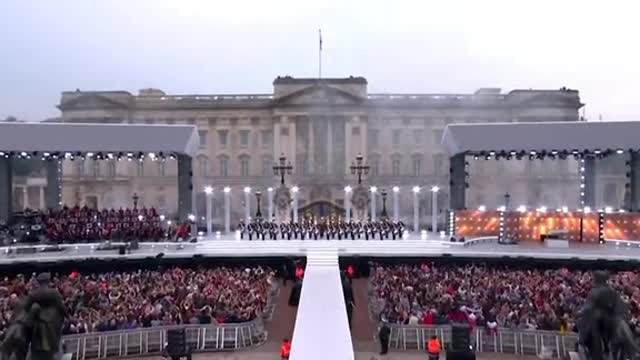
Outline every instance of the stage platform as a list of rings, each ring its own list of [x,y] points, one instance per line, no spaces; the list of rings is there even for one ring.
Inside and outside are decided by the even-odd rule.
[[[41,251],[44,246],[39,245],[36,252],[23,250],[34,247],[29,245],[4,248],[0,253],[0,264],[32,262],[50,262],[73,261],[92,259],[116,260],[125,259],[143,259],[159,257],[172,258],[190,258],[194,256],[217,257],[269,257],[306,256],[309,251],[335,251],[340,256],[395,257],[449,257],[482,258],[523,257],[529,258],[566,260],[575,259],[587,260],[628,261],[640,261],[640,247],[623,245],[571,243],[568,248],[549,248],[539,243],[524,243],[513,245],[502,245],[497,243],[494,238],[469,239],[466,243],[452,243],[447,241],[407,239],[401,240],[280,240],[213,240],[203,239],[196,243],[141,243],[139,249],[123,255],[118,254],[118,250],[98,250],[99,244],[63,245],[63,251]],[[17,249],[23,249],[21,254]]]

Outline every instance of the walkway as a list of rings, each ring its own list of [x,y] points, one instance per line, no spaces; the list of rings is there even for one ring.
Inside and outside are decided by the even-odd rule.
[[[295,326],[292,345],[291,360],[325,360],[330,359],[353,360],[354,356],[343,293],[342,290],[337,250],[323,250],[308,251],[307,261]]]

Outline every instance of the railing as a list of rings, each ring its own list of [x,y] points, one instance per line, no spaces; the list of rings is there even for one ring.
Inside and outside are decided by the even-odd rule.
[[[219,95],[168,95],[156,97],[146,97],[138,98],[147,101],[158,101],[156,100],[165,101],[173,100],[176,101],[236,101],[259,100],[272,100],[275,96],[268,94],[245,94],[247,95],[239,94],[221,94]]]
[[[456,100],[460,101],[465,100],[477,100],[475,99],[484,100],[489,99],[504,100],[507,96],[503,94],[483,94],[479,95],[471,94],[370,94],[366,97],[370,100],[437,100],[435,101],[444,100]]]
[[[564,356],[573,351],[578,340],[578,335],[574,333],[562,334],[558,332],[530,330],[514,330],[502,328],[490,333],[484,328],[477,328],[471,332],[471,343],[476,352],[486,352],[505,353],[521,355],[538,355],[544,350],[552,352],[554,357],[559,358]],[[432,335],[439,336],[446,349],[451,345],[451,326],[401,325],[387,324],[391,330],[389,347],[393,349],[406,350],[415,349],[424,351],[426,343]]]
[[[267,335],[263,325],[262,319],[258,318],[249,322],[234,324],[204,325],[192,325],[156,327],[128,330],[93,333],[78,335],[65,335],[62,340],[67,353],[72,353],[75,360],[117,358],[129,356],[138,357],[158,355],[163,353],[167,339],[167,329],[186,328],[186,341],[192,352],[230,351],[260,345],[266,341]]]

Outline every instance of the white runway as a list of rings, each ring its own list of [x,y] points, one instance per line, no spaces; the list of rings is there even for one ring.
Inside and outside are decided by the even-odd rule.
[[[338,264],[338,255],[336,251],[330,249],[326,250],[312,250],[307,255],[307,262],[294,331],[292,342],[291,360],[323,360],[330,359],[353,360],[354,355]]]

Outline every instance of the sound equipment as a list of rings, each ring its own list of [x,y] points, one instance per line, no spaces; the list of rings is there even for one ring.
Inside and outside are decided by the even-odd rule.
[[[187,348],[186,337],[186,333],[185,329],[168,329],[167,332],[167,348],[166,350],[170,357],[178,357],[188,355],[189,352]]]
[[[446,360],[475,360],[477,355],[473,352],[466,350],[468,351],[447,351],[446,356]]]
[[[125,245],[120,245],[118,251],[120,256],[121,255],[125,255],[126,253],[126,249]]]
[[[452,324],[452,333],[451,350],[455,352],[468,352],[470,349],[470,334],[471,330],[469,325],[463,324]]]

